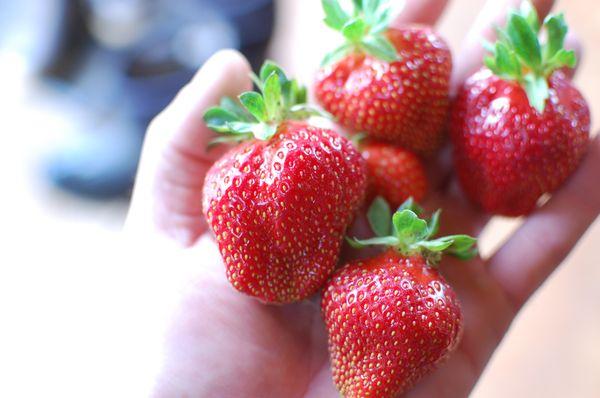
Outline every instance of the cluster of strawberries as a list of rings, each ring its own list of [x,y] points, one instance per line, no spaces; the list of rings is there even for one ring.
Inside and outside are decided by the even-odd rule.
[[[315,97],[349,134],[362,133],[363,140],[350,140],[333,131],[310,123],[308,119],[325,113],[307,104],[307,90],[289,77],[275,64],[267,61],[254,81],[260,92],[245,92],[236,100],[224,98],[219,107],[209,109],[204,116],[208,126],[222,135],[215,141],[239,143],[212,166],[204,182],[203,212],[215,235],[232,286],[267,303],[288,303],[304,299],[323,289],[321,308],[329,337],[334,383],[345,397],[394,397],[406,390],[448,356],[459,341],[462,327],[461,309],[455,293],[436,269],[444,252],[466,260],[476,255],[476,240],[463,234],[436,238],[440,211],[425,220],[417,203],[425,198],[428,183],[423,162],[431,161],[449,133],[453,148],[455,169],[464,190],[471,202],[492,214],[515,216],[530,213],[543,195],[555,191],[577,167],[588,146],[590,117],[587,105],[562,69],[575,66],[574,53],[563,48],[567,28],[562,15],[550,16],[540,25],[536,12],[528,3],[509,14],[506,29],[498,29],[498,42],[489,45],[490,56],[485,59],[485,67],[466,81],[452,105],[449,98],[449,82],[452,68],[451,53],[442,39],[429,28],[417,26],[390,28],[390,11],[383,0],[355,0],[355,10],[349,15],[336,0],[322,0],[328,26],[341,32],[347,41],[326,58],[315,85]],[[379,244],[387,248],[371,259],[353,261],[336,270],[346,231],[365,202],[371,204],[367,214],[374,239],[347,239],[353,248]],[[547,38],[542,44],[538,38],[543,27]]]

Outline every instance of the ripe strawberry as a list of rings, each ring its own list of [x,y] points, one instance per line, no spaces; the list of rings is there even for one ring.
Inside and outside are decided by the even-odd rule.
[[[345,398],[369,397],[386,398],[397,397],[444,360],[459,343],[462,327],[462,312],[456,295],[435,267],[444,250],[466,259],[475,254],[474,239],[464,235],[458,235],[428,240],[437,230],[439,212],[435,213],[429,223],[421,219],[410,208],[402,208],[393,215],[393,227],[389,210],[381,199],[377,199],[368,214],[380,216],[372,220],[374,230],[386,235],[364,241],[352,240],[355,245],[377,244],[391,246],[386,251],[374,257],[349,263],[335,273],[325,287],[321,306],[329,337],[329,344],[334,382]]]
[[[374,197],[381,196],[387,200],[393,208],[397,208],[405,201],[411,197],[418,202],[423,200],[427,190],[427,178],[424,167],[420,159],[414,154],[402,148],[387,143],[375,142],[368,142],[360,146],[361,152],[366,161],[368,178],[367,202],[370,203]]]
[[[351,142],[330,130],[318,128],[300,120],[315,112],[305,104],[306,91],[288,79],[280,68],[271,63],[266,63],[256,81],[264,95],[254,92],[241,94],[240,99],[249,114],[228,100],[223,103],[224,107],[209,109],[205,116],[208,126],[226,135],[219,141],[251,139],[227,152],[209,171],[204,182],[203,208],[207,221],[215,234],[226,268],[227,277],[236,289],[270,303],[284,303],[304,299],[321,287],[336,266],[344,232],[362,201],[366,185],[366,174],[364,161]]]
[[[537,38],[540,28],[535,10],[527,5],[519,12],[509,14],[507,29],[499,31],[499,40],[491,50],[494,56],[486,59],[487,69],[483,69],[468,79],[460,91],[453,109],[451,120],[451,136],[454,147],[455,166],[463,188],[469,198],[489,213],[513,216],[525,215],[533,210],[542,195],[555,191],[576,169],[588,147],[590,126],[590,113],[584,98],[560,69],[565,66],[574,67],[575,54],[562,48],[567,29],[562,15],[548,17],[544,23],[548,40],[542,45]]]
[[[326,16],[325,23],[332,28],[342,32],[348,42],[327,56],[324,62],[325,66],[318,73],[315,88],[315,96],[324,108],[335,116],[341,124],[350,129],[365,132],[372,138],[395,143],[420,154],[432,154],[444,140],[444,125],[447,120],[449,105],[449,82],[452,64],[450,51],[444,41],[427,26],[408,26],[401,28],[388,28],[390,11],[385,2],[365,0],[356,2],[360,10],[351,17],[340,7],[337,0],[322,0]]]

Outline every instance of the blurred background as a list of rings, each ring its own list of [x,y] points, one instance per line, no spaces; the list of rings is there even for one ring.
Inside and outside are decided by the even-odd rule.
[[[0,397],[51,396],[125,396],[137,368],[143,368],[143,354],[128,362],[115,355],[127,344],[125,323],[154,309],[144,303],[123,309],[120,299],[132,291],[114,278],[119,264],[106,254],[116,250],[146,126],[206,59],[219,48],[237,47],[257,66],[266,54],[309,83],[324,53],[335,45],[338,37],[322,25],[319,0],[197,0],[0,0],[0,178],[6,188],[0,195],[0,320]],[[564,264],[529,303],[515,323],[472,396],[477,397],[600,397],[600,251],[600,223],[595,224]],[[557,5],[587,48],[575,81],[589,101],[593,116],[600,115],[600,12],[594,2],[560,0]],[[438,27],[455,52],[484,0],[452,0]],[[520,222],[497,219],[486,229],[482,243],[484,252],[491,252]],[[599,129],[598,118],[593,117],[593,131]]]

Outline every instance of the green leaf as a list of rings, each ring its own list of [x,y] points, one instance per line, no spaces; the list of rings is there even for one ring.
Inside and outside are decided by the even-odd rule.
[[[231,123],[227,123],[228,129],[231,134],[246,134],[253,133],[253,128],[256,123],[240,122],[229,122]]]
[[[353,0],[353,3],[357,11],[361,11],[363,7],[363,0]]]
[[[296,80],[289,80],[282,83],[281,86],[282,94],[284,105],[288,108],[296,103],[296,95],[298,88],[298,84]]]
[[[502,41],[497,41],[495,48],[495,65],[497,70],[495,73],[505,78],[514,79],[519,79],[521,74],[521,66],[517,57],[515,53],[510,50]]]
[[[425,238],[427,234],[427,223],[425,220],[421,219],[411,210],[403,210],[397,212],[393,215],[392,220],[396,235],[400,241],[406,245],[410,245]]]
[[[322,6],[325,13],[325,24],[335,30],[341,30],[342,28],[350,18],[346,12],[341,7],[338,0],[322,0]]]
[[[362,40],[360,44],[361,48],[363,48],[365,52],[379,59],[387,62],[391,62],[398,61],[400,58],[395,47],[393,45],[387,38],[382,35],[369,35]]]
[[[221,107],[212,107],[207,110],[204,115],[203,118],[207,126],[211,129],[218,132],[227,132],[229,128],[228,127],[228,123],[238,121],[238,117],[234,114]]]
[[[372,229],[378,237],[387,236],[392,235],[392,214],[389,205],[385,199],[381,197],[376,197],[369,208],[367,214],[367,218]]]
[[[245,92],[238,97],[239,101],[228,97],[222,97],[221,106],[208,109],[204,116],[207,126],[216,131],[227,136],[215,139],[210,145],[226,142],[234,142],[254,138],[261,140],[267,140],[275,135],[281,122],[290,119],[304,119],[314,115],[323,115],[324,113],[306,104],[307,93],[305,87],[299,85],[296,80],[289,80],[282,69],[272,61],[266,61],[262,66],[258,76],[252,75],[253,79],[262,92]]]
[[[376,22],[372,26],[369,32],[372,35],[385,31],[388,27],[391,21],[392,17],[391,12],[391,8],[386,8],[376,16]]]
[[[365,17],[366,22],[371,26],[372,26],[378,22],[377,20],[378,18],[382,3],[382,0],[363,0],[363,10]]]
[[[276,71],[272,71],[271,73],[265,81],[263,94],[264,96],[264,100],[269,121],[278,119],[281,115],[283,103],[282,102],[282,91],[280,79],[279,75]]]
[[[438,233],[439,229],[439,222],[441,213],[441,209],[437,209],[433,214],[428,223],[428,231],[427,238],[432,237],[436,235]]]
[[[307,91],[305,86],[299,85],[297,81],[293,79],[285,81],[282,85],[282,94],[284,98],[286,109],[297,105],[305,104],[307,101]]]
[[[451,248],[453,252],[463,252],[468,250],[472,248],[476,244],[477,240],[474,238],[463,234],[458,235],[452,235],[444,237],[452,242]]]
[[[351,52],[353,47],[351,43],[346,43],[331,52],[327,53],[323,60],[322,59],[321,66],[324,67],[330,65],[338,61]]]
[[[508,46],[512,47],[512,43],[510,38],[506,30],[501,28],[497,26],[493,26],[496,33],[497,39],[498,40],[502,42]]]
[[[261,91],[263,90],[263,83],[257,75],[253,72],[252,71],[249,75],[254,85]]]
[[[304,104],[297,104],[290,108],[287,116],[291,119],[296,120],[301,120],[306,119],[312,116],[322,117],[334,120],[333,115],[312,105]]]
[[[304,86],[299,86],[296,91],[295,94],[295,99],[294,103],[297,104],[305,104],[307,101],[307,88]]]
[[[452,246],[452,240],[449,240],[445,238],[440,238],[433,240],[429,241],[425,241],[419,242],[419,244],[418,245],[430,251],[437,252],[442,252],[451,246]]]
[[[448,253],[449,254],[459,259],[464,260],[469,260],[477,256],[479,252],[477,246],[474,246],[469,249],[463,251],[459,251],[449,250]]]
[[[351,42],[355,43],[359,41],[363,38],[367,31],[368,26],[366,22],[361,18],[356,18],[349,21],[344,25],[342,29],[342,33],[347,40]]]
[[[400,243],[397,237],[389,236],[383,237],[377,237],[363,240],[355,238],[346,238],[347,242],[354,248],[363,248],[367,246],[377,245],[388,246],[396,246]]]
[[[265,122],[267,121],[267,113],[265,105],[263,98],[259,93],[255,92],[244,92],[239,97],[240,101],[243,105],[258,121]]]
[[[477,254],[476,243],[476,239],[466,235],[451,235],[428,241],[423,241],[418,243],[419,246],[433,252],[441,252],[445,251],[457,257],[465,259],[471,258]]]
[[[252,120],[252,116],[242,107],[238,100],[227,96],[226,96],[221,99],[220,103],[220,107],[224,109],[237,116],[239,120],[244,120],[248,121]]]
[[[522,16],[515,13],[510,14],[506,32],[510,38],[514,50],[519,57],[523,62],[534,70],[539,70],[542,60],[541,47],[537,35],[529,25],[526,19]]]
[[[440,260],[444,251],[460,258],[468,259],[477,254],[476,239],[466,235],[452,235],[429,240],[431,236],[437,233],[439,225],[440,210],[436,211],[428,222],[419,218],[415,212],[409,209],[399,210],[392,215],[392,227],[384,220],[389,220],[389,206],[384,199],[377,197],[370,207],[367,214],[372,230],[376,233],[377,237],[369,239],[346,238],[353,247],[360,248],[371,245],[382,245],[394,247],[406,256],[415,255],[421,255],[426,258],[429,264],[433,267]],[[393,228],[393,236],[388,235]]]
[[[547,17],[544,23],[547,35],[547,41],[544,50],[544,55],[546,59],[550,59],[563,48],[566,35],[568,31],[568,27],[565,21],[563,13],[558,15],[551,15]]]
[[[287,81],[287,77],[281,67],[274,62],[270,60],[266,60],[263,64],[260,71],[260,81],[265,82],[270,77],[273,72],[277,73],[281,81]]]
[[[419,215],[423,212],[423,208],[421,207],[415,202],[413,197],[410,197],[402,203],[397,210],[398,211],[406,210],[410,210],[414,212],[415,214]]]
[[[500,72],[496,64],[495,58],[491,56],[486,56],[484,59],[484,65],[489,69],[496,75],[500,75]]]
[[[561,49],[549,60],[548,60],[546,68],[547,69],[546,74],[548,74],[554,70],[561,67],[566,66],[570,68],[574,68],[577,62],[575,52],[570,50]]]
[[[530,105],[536,109],[539,113],[543,113],[545,108],[546,101],[549,97],[549,89],[547,79],[545,76],[539,76],[532,73],[526,75],[524,80],[526,93],[529,100]]]
[[[540,31],[540,26],[539,17],[535,8],[530,1],[526,0],[521,3],[520,9],[520,13],[526,20],[529,25],[536,34]]]
[[[252,125],[252,133],[256,139],[263,140],[268,140],[276,134],[277,130],[277,126],[270,125],[265,123],[257,123]]]

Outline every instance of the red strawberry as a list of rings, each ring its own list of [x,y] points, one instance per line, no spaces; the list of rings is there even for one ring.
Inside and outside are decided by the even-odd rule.
[[[418,202],[423,200],[427,190],[427,177],[421,160],[414,154],[402,148],[385,143],[369,142],[362,145],[360,149],[366,161],[369,180],[367,203],[376,196],[382,196],[395,208],[399,207],[404,201],[411,197]]]
[[[374,8],[366,5],[354,18],[346,14],[335,0],[324,0],[325,22],[331,27],[342,32],[348,41],[326,58],[325,65],[318,74],[315,89],[315,95],[325,109],[334,115],[342,125],[350,129],[367,133],[372,138],[392,142],[420,154],[432,154],[444,140],[444,125],[447,120],[449,104],[449,82],[452,64],[450,51],[444,41],[427,26],[408,26],[401,28],[388,28],[390,9],[381,5]]]
[[[390,235],[365,241],[354,240],[354,244],[381,244],[391,246],[388,250],[374,257],[349,263],[335,273],[325,287],[322,300],[322,310],[329,336],[329,344],[334,382],[345,398],[375,397],[380,398],[394,398],[405,391],[447,357],[459,342],[462,328],[462,313],[456,294],[434,266],[444,250],[465,258],[474,254],[475,239],[461,235],[428,240],[437,230],[438,212],[428,224],[409,209],[401,209],[393,215],[394,233],[391,227],[389,209],[371,209],[369,213],[389,217],[382,225],[383,217],[372,229]],[[377,200],[373,206],[381,206],[383,202]]]
[[[572,67],[575,62],[575,54],[562,48],[567,28],[562,15],[549,17],[544,24],[549,40],[542,46],[538,40],[539,24],[533,7],[527,7],[519,13],[511,13],[506,31],[500,30],[500,39],[493,49],[493,56],[486,59],[487,68],[469,78],[460,91],[451,118],[451,131],[456,169],[464,190],[469,198],[489,213],[516,216],[528,214],[535,208],[541,196],[559,188],[578,166],[588,147],[590,127],[590,112],[585,100],[560,68],[566,66]]]
[[[225,108],[212,108],[205,116],[208,125],[233,140],[250,139],[227,153],[209,170],[204,183],[203,207],[206,218],[216,237],[226,268],[228,279],[236,289],[270,303],[283,303],[304,299],[320,288],[334,269],[337,262],[344,232],[362,201],[366,184],[365,166],[362,158],[351,142],[330,130],[318,128],[301,121],[293,121],[313,112],[303,104],[306,96],[304,89],[298,87],[295,81],[289,81],[280,69],[271,63],[266,63],[261,72],[261,81],[256,80],[265,94],[244,93],[239,98],[251,115],[231,105],[231,101],[225,102]]]

